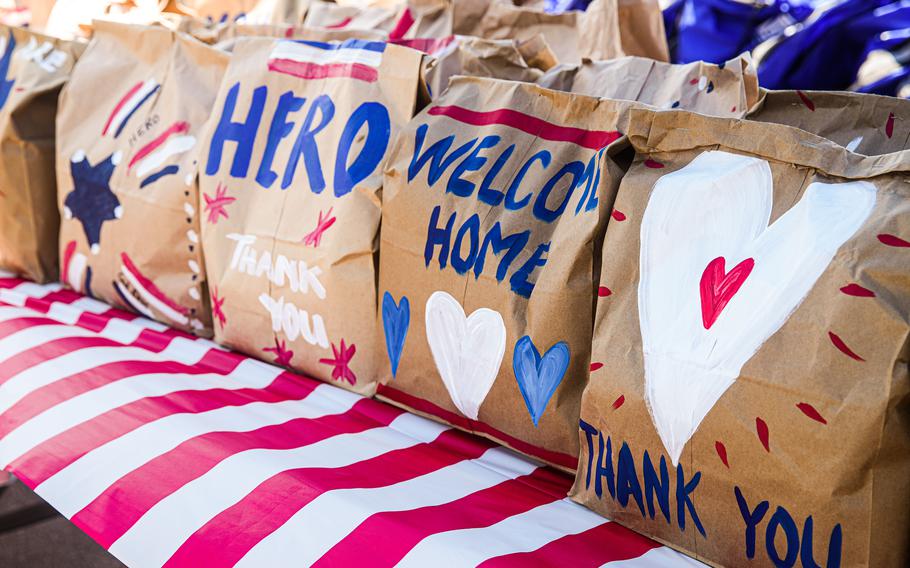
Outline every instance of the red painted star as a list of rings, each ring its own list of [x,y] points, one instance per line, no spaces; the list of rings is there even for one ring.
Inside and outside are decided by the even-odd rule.
[[[353,344],[346,346],[342,338],[339,349],[332,344],[334,359],[321,358],[318,362],[329,365],[334,366],[332,373],[332,378],[336,380],[344,379],[352,385],[356,384],[357,378],[348,366],[356,351],[356,346]]]
[[[217,288],[213,288],[211,297],[212,301],[212,311],[214,316],[218,321],[222,328],[225,326],[227,319],[224,313],[223,306],[226,298],[218,296]]]
[[[205,210],[208,214],[207,221],[213,224],[217,223],[219,216],[226,219],[229,217],[225,207],[237,200],[235,197],[230,197],[226,196],[227,187],[219,182],[214,198],[207,194],[203,194],[205,202]]]
[[[275,364],[281,366],[289,366],[294,353],[293,351],[287,349],[285,340],[279,342],[276,338],[274,347],[264,347],[263,351],[276,354],[274,361]]]
[[[336,217],[332,216],[332,209],[331,206],[325,214],[321,211],[319,212],[316,229],[304,236],[303,244],[309,246],[318,247],[324,232],[335,223]]]

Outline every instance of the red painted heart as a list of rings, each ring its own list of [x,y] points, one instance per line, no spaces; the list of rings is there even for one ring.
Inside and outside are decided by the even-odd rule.
[[[728,272],[725,271],[725,257],[717,257],[709,263],[704,271],[700,281],[700,290],[703,324],[706,329],[710,329],[728,303],[738,291],[746,280],[754,267],[754,259],[748,258],[738,264]]]

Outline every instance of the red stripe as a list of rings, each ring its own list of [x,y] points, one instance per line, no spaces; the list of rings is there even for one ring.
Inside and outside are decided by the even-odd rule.
[[[395,40],[401,40],[415,22],[413,15],[408,7],[405,7],[404,11],[392,30],[389,33],[389,39],[394,41]]]
[[[27,421],[47,410],[66,401],[101,387],[134,377],[156,373],[180,376],[191,382],[193,376],[212,373],[225,376],[235,368],[238,361],[230,368],[217,368],[217,351],[211,361],[208,355],[204,356],[201,362],[195,365],[188,365],[172,361],[119,361],[102,365],[65,377],[31,392],[12,405],[3,415],[3,419],[0,423],[0,438],[4,437]]]
[[[366,65],[355,63],[344,63],[320,64],[283,59],[270,59],[268,63],[268,70],[304,79],[351,78],[368,82],[375,82],[378,78],[378,73],[376,69]]]
[[[563,499],[571,484],[568,477],[546,468],[539,468],[530,474],[509,480],[449,503],[406,511],[384,512],[373,515],[323,556],[314,566],[354,566],[362,560],[364,550],[370,550],[370,566],[394,566],[422,540],[432,535],[454,530],[488,527],[509,517],[526,512],[536,507]],[[376,538],[385,534],[387,538]]]
[[[76,240],[72,240],[65,246],[62,262],[63,266],[62,267],[61,281],[64,283],[69,284],[69,269],[76,247]]]
[[[522,131],[528,134],[554,142],[568,142],[594,150],[598,150],[607,146],[622,136],[618,131],[598,131],[558,125],[528,114],[510,109],[502,109],[491,111],[476,111],[456,106],[434,106],[428,111],[430,115],[442,115],[457,121],[475,126],[483,126],[496,124],[508,126]]]
[[[309,445],[340,434],[361,432],[370,429],[387,425],[402,412],[368,399],[359,401],[346,413],[313,419],[303,418],[246,432],[213,432],[190,439],[174,449],[153,459],[120,479],[70,520],[107,549],[156,504],[188,483],[203,475],[220,462],[237,453],[253,449],[266,449],[285,450]]]
[[[350,24],[353,18],[352,17],[348,17],[335,24],[326,26],[324,26],[328,29],[340,29],[345,27]]]
[[[122,251],[121,258],[124,266],[147,292],[175,311],[186,316],[189,314],[189,309],[180,305],[163,293],[151,280],[144,276],[126,253]]]
[[[305,398],[321,383],[285,371],[275,379],[272,384],[262,389],[253,388],[193,390],[176,392],[161,396],[145,398],[114,409],[65,431],[33,448],[10,464],[10,469],[23,473],[20,477],[29,487],[36,487],[88,453],[144,425],[175,414],[197,414],[222,408],[242,406],[257,402],[274,403]]]
[[[597,567],[609,562],[628,560],[638,558],[661,545],[616,523],[606,523],[574,535],[568,535],[553,541],[534,551],[510,554],[490,559],[478,565],[484,568],[523,568],[531,566],[557,566],[565,564],[568,558],[573,568]]]
[[[390,400],[404,405],[419,412],[436,416],[444,421],[462,429],[486,436],[511,447],[523,453],[572,470],[577,469],[578,457],[541,448],[520,440],[502,432],[482,422],[471,420],[442,408],[432,403],[386,385],[379,384],[378,389],[378,394]]]
[[[464,460],[475,459],[491,448],[492,444],[455,431],[446,431],[431,442],[396,450],[340,468],[302,468],[283,472],[270,478],[243,499],[208,522],[183,544],[165,566],[169,567],[232,566],[264,538],[280,527],[297,512],[322,494],[332,490],[377,488],[389,486],[425,475]],[[232,534],[231,542],[224,542],[216,536]]]
[[[189,124],[184,121],[180,121],[174,123],[160,135],[140,149],[129,162],[128,169],[130,169],[140,160],[145,157],[163,144],[168,138],[174,134],[182,134],[188,132],[189,128]]]
[[[404,39],[391,39],[390,43],[407,47],[430,54],[436,54],[441,51],[449,45],[455,40],[455,36],[449,36],[442,38],[426,38]]]
[[[142,86],[144,82],[140,81],[123,96],[117,104],[109,116],[102,130],[102,135],[106,135],[113,119],[116,115],[124,106],[127,102]]]

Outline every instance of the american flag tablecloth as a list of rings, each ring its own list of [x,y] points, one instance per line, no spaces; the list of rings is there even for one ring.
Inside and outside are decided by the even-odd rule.
[[[388,406],[239,355],[52,285],[41,286],[12,279],[0,279],[0,467],[10,471],[128,566],[348,566],[518,566],[543,565],[659,567],[697,565],[694,561],[602,518],[565,499],[571,479],[485,441]]]

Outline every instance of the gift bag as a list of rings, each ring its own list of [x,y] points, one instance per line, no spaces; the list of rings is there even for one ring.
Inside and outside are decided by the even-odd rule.
[[[83,45],[54,38],[20,28],[0,26],[0,268],[40,283],[58,278],[58,245],[59,217],[54,169],[55,119],[58,95],[63,84],[68,80],[75,62],[84,49]]]
[[[413,115],[421,86],[422,53],[387,43],[358,40],[322,42],[248,38],[237,41],[202,148],[201,169],[203,235],[217,340],[229,346],[348,389],[371,394],[376,386],[375,352],[379,341],[375,329],[378,235],[382,194],[382,169],[395,135]]]
[[[679,65],[669,64],[638,57],[625,57],[607,61],[585,60],[579,65],[562,64],[551,69],[537,81],[541,86],[585,95],[641,101],[660,108],[671,109],[675,108],[716,116],[740,117],[757,104],[760,97],[755,69],[748,57],[742,56],[720,65],[701,62]]]
[[[588,370],[597,272],[595,254],[622,171],[612,154],[622,147],[619,121],[632,102],[610,101],[547,90],[527,83],[460,77],[401,133],[385,173],[379,290],[381,297],[379,326],[386,344],[381,356],[383,384],[378,395],[404,407],[488,437],[566,469],[574,468],[577,454],[575,423]]]
[[[138,26],[95,21],[96,34],[61,95],[57,123],[57,170],[58,204],[63,216],[60,233],[61,279],[75,290],[193,333],[208,335],[211,327],[199,233],[199,208],[196,158],[198,133],[209,116],[228,56],[185,35],[157,26]]]
[[[635,111],[627,132],[637,154],[620,187],[608,228],[601,257],[600,284],[611,291],[598,301],[592,355],[592,374],[583,398],[579,434],[582,451],[572,498],[614,520],[712,564],[727,566],[902,566],[908,563],[910,447],[910,380],[908,376],[910,293],[910,158],[906,151],[875,157],[861,156],[805,131],[781,125],[672,112]]]

